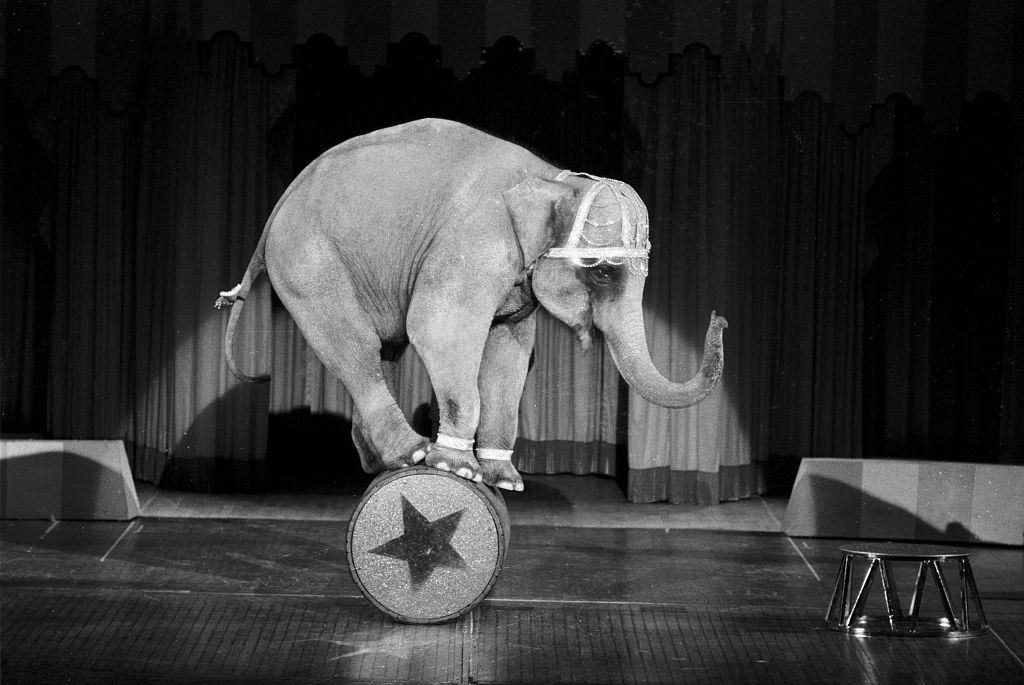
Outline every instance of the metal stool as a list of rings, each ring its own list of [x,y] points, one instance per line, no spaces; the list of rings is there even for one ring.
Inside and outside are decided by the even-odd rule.
[[[989,630],[969,561],[970,553],[923,545],[864,543],[839,547],[843,556],[826,618],[827,628],[859,636],[883,635],[961,638],[979,636]],[[903,613],[890,564],[896,562],[913,562],[919,564],[908,616]],[[934,577],[945,616],[938,618],[920,618],[919,614],[924,586],[928,575]],[[865,616],[864,609],[875,576],[880,578],[887,616]],[[959,568],[959,616],[950,597],[949,587],[942,569],[942,562],[956,563]],[[857,558],[868,560],[869,565],[855,597],[852,593],[851,581],[854,563]]]

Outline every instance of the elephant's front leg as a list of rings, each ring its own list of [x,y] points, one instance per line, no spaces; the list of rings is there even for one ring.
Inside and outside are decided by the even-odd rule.
[[[426,306],[421,296],[418,307],[415,299],[409,313],[408,328],[409,338],[425,365],[438,403],[439,416],[438,437],[425,458],[426,464],[477,482],[481,480],[480,468],[473,451],[480,411],[480,398],[477,386],[477,379],[489,322],[478,315],[494,305],[488,303],[453,307],[438,306],[439,299]]]
[[[477,456],[484,483],[507,490],[523,491],[523,481],[511,459],[517,436],[519,405],[535,340],[535,312],[517,323],[501,324],[492,328],[488,337],[481,364],[478,386],[481,398],[481,414],[477,436]]]

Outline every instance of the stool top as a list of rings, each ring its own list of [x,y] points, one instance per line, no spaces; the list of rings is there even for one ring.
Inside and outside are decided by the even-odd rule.
[[[972,553],[933,545],[897,543],[851,543],[838,548],[844,553],[871,558],[891,560],[919,561],[952,559],[969,557]]]

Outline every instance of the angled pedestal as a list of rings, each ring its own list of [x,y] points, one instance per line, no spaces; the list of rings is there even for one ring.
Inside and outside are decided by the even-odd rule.
[[[0,439],[0,519],[128,520],[140,515],[140,507],[123,441],[117,440],[50,440]]]

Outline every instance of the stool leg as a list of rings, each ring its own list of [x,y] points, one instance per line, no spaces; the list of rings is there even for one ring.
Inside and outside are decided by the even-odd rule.
[[[921,598],[922,600],[923,589],[927,575],[928,566],[927,562],[921,562],[919,568],[910,607],[910,617],[911,623],[910,627],[911,631],[915,630],[920,608]]]
[[[960,586],[960,590],[962,626],[961,630],[968,630],[970,625],[970,612],[967,579],[967,574],[966,559],[961,558],[959,566]]]
[[[958,620],[952,608],[952,604],[949,596],[948,589],[942,570],[937,560],[931,560],[929,563],[939,589],[943,607],[948,619],[952,622],[954,629],[960,629]]]
[[[969,558],[964,558],[962,561],[962,572],[967,586],[967,590],[970,594],[965,601],[969,601],[970,595],[974,598],[980,622],[979,626],[983,631],[987,626],[987,619],[981,601],[980,595],[977,588],[970,563]],[[965,619],[965,629],[970,629],[970,623]]]
[[[826,617],[826,623],[838,626],[845,625],[846,616],[849,599],[851,555],[844,554],[837,576],[832,597]]]
[[[869,568],[862,583],[852,610],[843,623],[845,627],[849,627],[853,617],[861,614],[867,598],[867,594],[874,576],[880,566],[880,562],[877,558],[872,560]]]
[[[902,612],[898,596],[892,583],[890,570],[887,562],[883,561],[879,565],[880,573],[880,577],[884,598],[886,605],[890,629],[895,630],[895,623],[898,618],[902,618]]]

